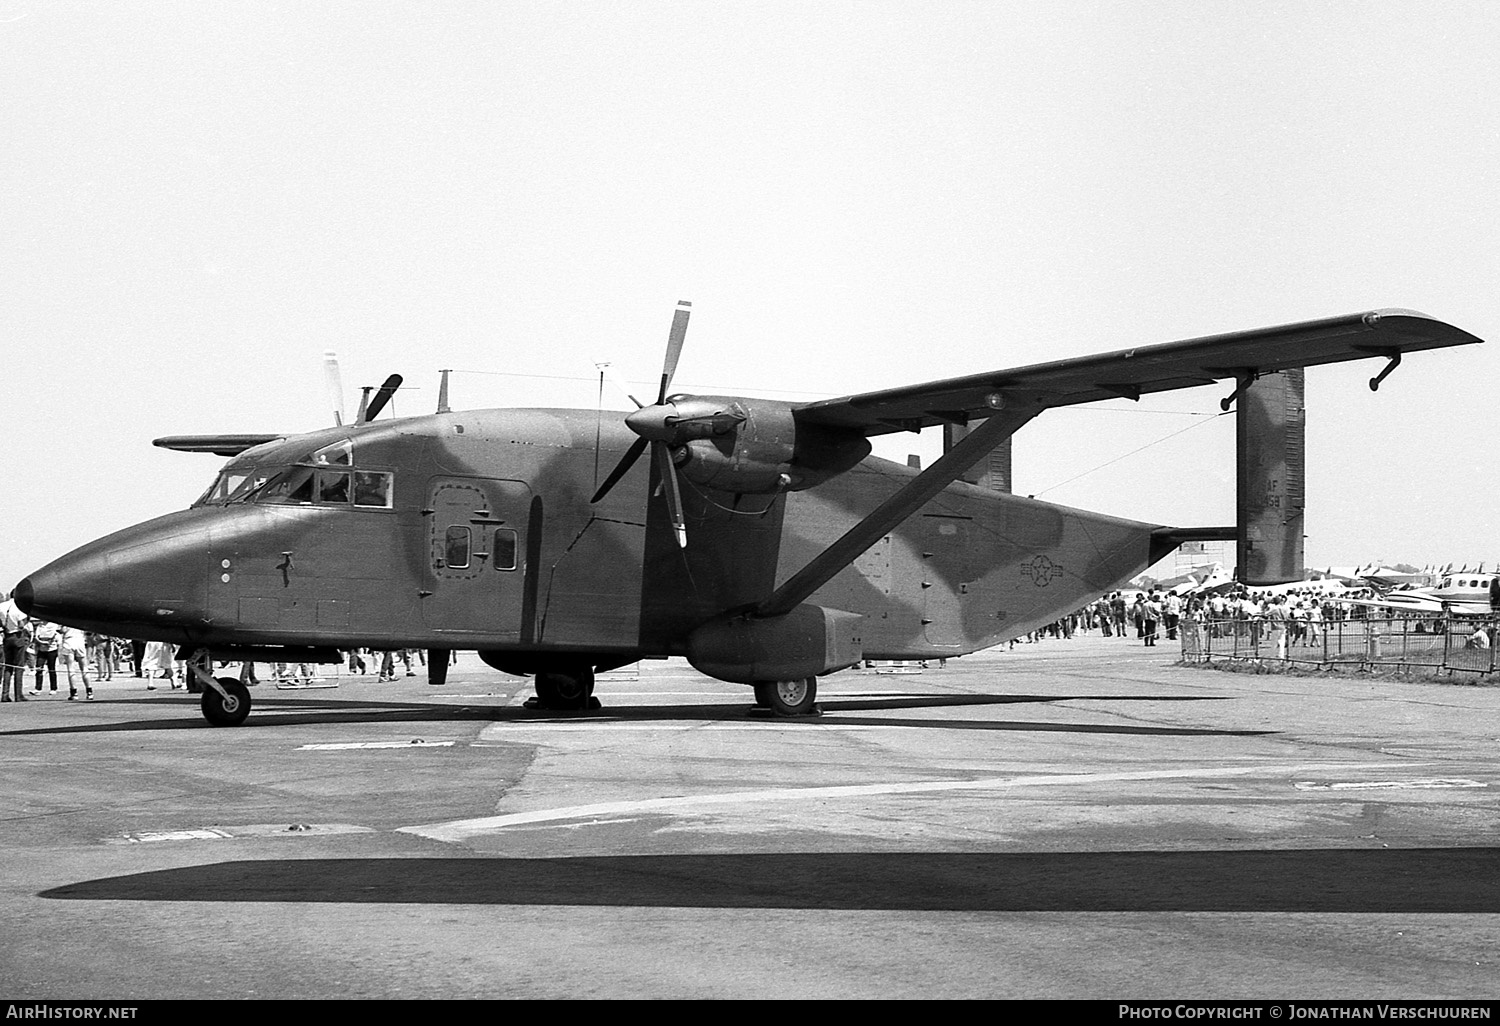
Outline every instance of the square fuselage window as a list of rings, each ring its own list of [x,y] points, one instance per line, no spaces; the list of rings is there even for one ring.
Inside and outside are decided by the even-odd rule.
[[[462,569],[470,566],[470,552],[471,532],[469,528],[458,526],[447,527],[445,538],[445,565],[452,569]]]
[[[495,569],[504,571],[517,569],[517,534],[515,530],[502,528],[496,530],[494,542],[494,564]]]

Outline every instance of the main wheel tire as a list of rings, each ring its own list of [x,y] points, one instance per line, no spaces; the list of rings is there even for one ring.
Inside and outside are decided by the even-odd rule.
[[[589,708],[594,686],[592,667],[586,666],[539,672],[535,679],[535,690],[543,705],[549,708],[564,710],[581,710]]]
[[[757,704],[771,709],[775,714],[785,716],[806,715],[813,711],[816,700],[816,677],[808,677],[802,679],[756,683],[754,687]]]
[[[208,722],[215,726],[237,726],[244,722],[250,711],[251,699],[248,689],[238,679],[230,677],[220,677],[216,680],[225,690],[227,697],[212,688],[204,688],[201,699],[201,709]]]

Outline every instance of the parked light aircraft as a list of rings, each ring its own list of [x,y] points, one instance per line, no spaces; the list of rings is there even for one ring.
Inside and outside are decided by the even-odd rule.
[[[539,703],[553,708],[587,708],[596,673],[646,658],[684,656],[708,676],[753,687],[758,703],[788,716],[813,711],[817,677],[873,659],[949,658],[1017,637],[1122,584],[1186,541],[1236,537],[1236,528],[1174,528],[1063,507],[969,484],[958,479],[1020,427],[1050,408],[1236,380],[1234,398],[1251,396],[1261,375],[1372,356],[1391,361],[1371,383],[1375,388],[1406,353],[1478,342],[1472,335],[1419,313],[1387,310],[1139,348],[806,403],[670,392],[690,309],[678,305],[657,396],[624,418],[594,410],[497,409],[437,414],[377,420],[399,379],[394,375],[353,424],[300,433],[157,438],[158,446],[232,457],[193,506],[101,538],[53,561],[16,585],[14,600],[32,616],[114,635],[175,643],[193,663],[210,723],[239,724],[249,711],[250,694],[234,677],[213,678],[203,659],[335,662],[347,647],[428,648],[430,683],[443,684],[451,650],[474,650],[496,670],[533,677]],[[968,428],[940,459],[922,471],[871,457],[868,436],[940,425]]]
[[[1151,590],[1186,595],[1233,584],[1233,578],[1221,562],[1214,562],[1193,568],[1178,576],[1156,582]]]
[[[1436,616],[1456,615],[1469,616],[1500,616],[1500,577],[1494,574],[1460,573],[1446,575],[1433,587],[1389,591],[1377,598],[1347,599],[1349,603],[1392,612],[1407,612]]]

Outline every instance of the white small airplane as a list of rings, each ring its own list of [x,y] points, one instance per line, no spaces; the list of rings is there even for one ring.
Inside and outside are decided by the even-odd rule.
[[[1376,599],[1345,599],[1351,604],[1400,612],[1412,612],[1435,615],[1500,616],[1500,575],[1473,572],[1446,573],[1435,587],[1391,591]]]
[[[1233,582],[1232,576],[1226,572],[1222,562],[1214,562],[1191,568],[1182,575],[1156,582],[1151,590],[1159,592],[1168,592],[1183,595]]]
[[[1373,566],[1364,570],[1360,575],[1364,581],[1384,591],[1393,588],[1435,588],[1439,586],[1444,572],[1431,568],[1416,572],[1405,572],[1382,566]]]
[[[1336,577],[1324,577],[1317,579],[1310,579],[1274,585],[1255,587],[1249,589],[1253,594],[1263,597],[1269,595],[1325,596],[1337,598],[1352,590],[1350,585],[1345,581]]]

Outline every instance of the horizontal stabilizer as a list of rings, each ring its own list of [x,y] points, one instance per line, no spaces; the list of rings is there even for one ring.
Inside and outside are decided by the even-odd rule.
[[[235,456],[255,446],[283,438],[282,434],[224,434],[220,435],[199,435],[167,436],[154,439],[152,445],[176,451],[209,453],[229,457]]]
[[[1152,532],[1150,540],[1149,561],[1154,564],[1169,555],[1182,545],[1189,542],[1234,541],[1238,535],[1237,526],[1217,526],[1192,528],[1174,527],[1161,527]]]

